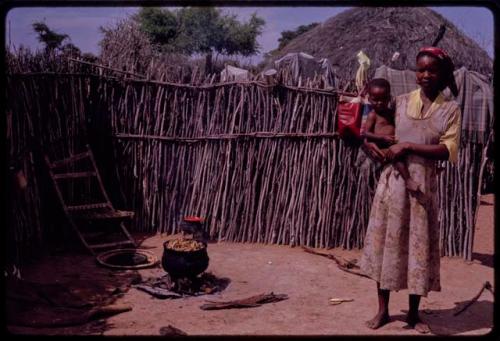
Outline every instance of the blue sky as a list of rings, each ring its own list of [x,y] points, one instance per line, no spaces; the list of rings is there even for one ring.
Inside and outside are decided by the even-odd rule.
[[[45,21],[48,26],[57,32],[68,34],[75,45],[85,52],[99,53],[98,43],[102,36],[99,30],[99,26],[108,26],[138,11],[138,7],[102,7],[98,8],[66,7],[62,8],[52,7],[42,7],[38,8],[16,8],[9,11],[6,20],[6,43],[19,48],[21,44],[35,49],[40,47],[31,25],[35,21]],[[261,54],[277,47],[280,33],[285,30],[291,30],[301,25],[313,22],[321,22],[345,10],[343,7],[266,7],[262,8],[240,7],[224,7],[225,11],[238,15],[239,19],[246,20],[254,11],[266,20],[266,24],[263,34],[259,37],[258,41],[261,46]],[[477,7],[430,7],[452,22],[469,37],[475,40],[493,57],[494,32],[493,15],[487,8]],[[250,58],[249,62],[257,62],[261,61],[261,55]]]

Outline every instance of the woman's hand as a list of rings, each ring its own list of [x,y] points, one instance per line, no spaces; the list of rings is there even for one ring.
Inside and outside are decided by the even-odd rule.
[[[386,135],[381,137],[382,140],[389,145],[392,145],[396,143],[397,141],[394,135]]]
[[[375,160],[381,162],[385,159],[385,154],[378,147],[375,143],[371,142],[365,142],[364,144],[365,150],[370,157]]]
[[[405,142],[403,143],[398,143],[391,146],[387,149],[386,156],[385,154],[386,159],[391,161],[395,159],[399,158],[403,156],[408,152],[409,148],[409,144]]]

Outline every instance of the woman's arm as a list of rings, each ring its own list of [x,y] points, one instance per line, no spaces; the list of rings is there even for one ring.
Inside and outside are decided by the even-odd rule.
[[[389,160],[393,160],[401,157],[408,154],[413,154],[421,156],[426,158],[438,160],[448,160],[449,156],[449,151],[445,144],[435,144],[431,145],[423,144],[419,144],[407,142],[403,142],[390,146],[386,154],[386,158]]]
[[[365,139],[363,143],[364,149],[367,154],[373,159],[377,161],[382,162],[385,158],[385,154],[374,142],[370,142]]]
[[[382,135],[369,132],[364,132],[364,137],[370,141],[380,142],[390,144],[394,144],[395,140],[395,137],[392,135]]]
[[[454,109],[451,113],[447,123],[447,128],[440,138],[439,144],[428,145],[405,142],[394,145],[389,148],[386,153],[386,159],[391,160],[396,159],[408,153],[418,155],[427,158],[437,160],[448,160],[452,162],[456,162],[458,153],[458,149],[460,138],[460,132],[461,114],[460,109],[456,104]]]

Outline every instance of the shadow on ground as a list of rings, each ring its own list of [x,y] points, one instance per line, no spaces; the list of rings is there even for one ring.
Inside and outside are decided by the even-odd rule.
[[[493,255],[491,254],[479,253],[473,252],[472,256],[472,260],[478,260],[480,261],[482,265],[487,266],[492,268],[494,267],[493,262]]]
[[[115,270],[98,266],[94,257],[85,249],[78,244],[68,243],[64,246],[23,267],[22,272],[23,276],[22,280],[12,277],[6,278],[6,302],[7,322],[9,333],[16,334],[80,335],[101,334],[112,327],[106,321],[108,316],[121,312],[125,312],[127,307],[116,307],[112,309],[114,302],[125,294],[133,284],[141,282],[141,276],[137,271],[129,270]],[[134,236],[139,245],[149,236],[145,234]]]
[[[426,309],[420,312],[421,317],[429,326],[433,335],[454,335],[482,329],[489,329],[493,328],[493,302],[483,300],[474,303],[459,315],[453,317],[453,314],[461,309],[468,301],[455,302],[455,307],[450,309]],[[402,310],[403,314],[390,316],[392,321],[401,321],[405,322],[407,311]]]

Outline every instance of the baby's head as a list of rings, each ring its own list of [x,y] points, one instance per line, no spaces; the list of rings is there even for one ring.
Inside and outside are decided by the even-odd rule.
[[[368,99],[374,110],[377,113],[383,114],[389,111],[389,104],[391,100],[391,91],[389,82],[385,79],[381,78],[375,78],[370,81],[368,85]]]

